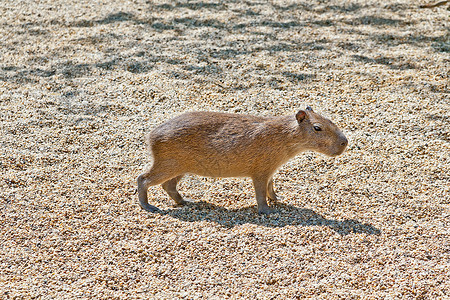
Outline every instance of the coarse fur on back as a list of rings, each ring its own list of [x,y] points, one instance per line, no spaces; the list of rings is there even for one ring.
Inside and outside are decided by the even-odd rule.
[[[183,175],[187,173],[211,177],[251,177],[254,182],[258,205],[258,212],[267,214],[269,210],[266,200],[266,196],[277,199],[273,189],[272,175],[291,158],[300,153],[309,150],[325,154],[329,156],[336,156],[344,152],[347,145],[347,140],[342,132],[329,120],[315,113],[311,108],[307,107],[296,114],[276,117],[268,117],[212,112],[187,112],[156,127],[147,137],[153,161],[152,168],[138,177],[138,187],[140,203],[143,208],[152,212],[157,208],[147,203],[147,188],[152,185],[160,184],[179,205],[185,203],[176,189],[176,185]]]

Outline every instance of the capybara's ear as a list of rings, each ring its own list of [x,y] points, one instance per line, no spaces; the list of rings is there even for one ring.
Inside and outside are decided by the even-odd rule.
[[[313,110],[311,106],[307,106],[306,109],[308,111],[314,112],[313,111]]]
[[[299,124],[306,118],[306,112],[302,110],[301,110],[296,114],[296,118]]]

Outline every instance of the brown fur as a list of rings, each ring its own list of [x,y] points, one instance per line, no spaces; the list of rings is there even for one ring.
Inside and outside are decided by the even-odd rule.
[[[176,189],[177,182],[187,173],[211,177],[251,177],[254,183],[259,213],[270,213],[266,198],[268,197],[273,200],[277,198],[273,188],[272,176],[283,164],[299,153],[310,150],[322,153],[329,156],[336,156],[344,152],[348,142],[343,133],[329,120],[315,113],[309,107],[293,115],[274,117],[264,117],[212,112],[191,112],[183,114],[170,120],[155,128],[148,136],[148,141],[153,159],[153,165],[149,170],[138,177],[138,189],[140,205],[147,211],[154,211],[159,210],[154,206],[148,204],[147,191],[149,186],[160,184],[174,201],[180,205],[186,203]],[[315,130],[313,126],[320,127],[320,131]]]

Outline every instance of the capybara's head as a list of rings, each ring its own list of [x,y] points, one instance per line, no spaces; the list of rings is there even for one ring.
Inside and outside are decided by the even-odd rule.
[[[301,110],[295,115],[301,129],[303,142],[305,141],[305,147],[309,150],[314,151],[333,157],[340,155],[344,152],[348,144],[348,140],[340,129],[333,123],[329,119],[325,118],[314,112],[309,105],[305,110]]]

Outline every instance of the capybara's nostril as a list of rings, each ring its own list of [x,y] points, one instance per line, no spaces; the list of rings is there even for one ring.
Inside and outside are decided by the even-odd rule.
[[[347,146],[348,145],[348,141],[344,136],[344,140],[341,142],[341,146]]]

